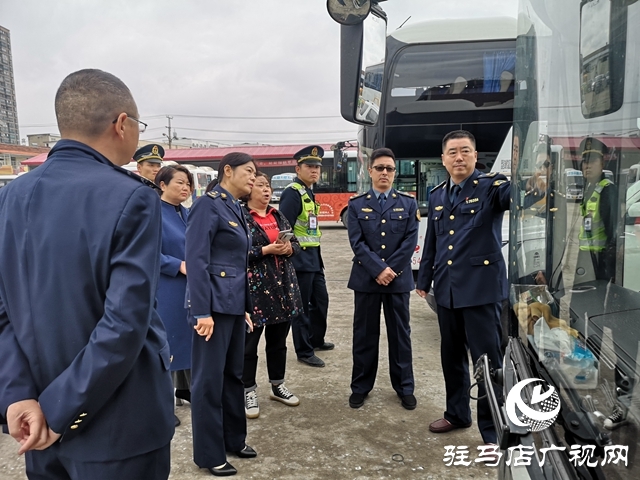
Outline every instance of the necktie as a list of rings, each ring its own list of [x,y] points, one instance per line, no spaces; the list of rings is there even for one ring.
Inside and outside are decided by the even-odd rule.
[[[452,202],[455,202],[461,190],[461,189],[460,185],[454,185],[452,189]]]
[[[384,193],[381,193],[379,196],[378,200],[379,200],[380,207],[383,208],[386,202],[386,197]]]

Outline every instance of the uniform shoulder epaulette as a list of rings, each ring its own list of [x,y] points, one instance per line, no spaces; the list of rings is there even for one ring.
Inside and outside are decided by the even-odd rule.
[[[367,192],[362,192],[364,193],[357,194],[350,197],[349,200],[350,201],[364,196]]]
[[[494,186],[499,186],[508,181],[507,177],[505,175],[498,172],[491,172],[486,174],[482,174],[478,176],[478,179],[485,179],[494,180],[493,185]]]
[[[407,192],[401,191],[396,190],[397,193],[404,196],[412,198],[414,198],[415,197],[411,194]]]
[[[215,199],[221,196],[219,191],[210,191],[205,194],[214,199]]]
[[[446,180],[437,185],[438,186],[433,187],[431,191],[433,191],[440,188],[445,186],[447,183],[447,181]]]
[[[480,179],[481,178],[492,178],[494,177],[499,173],[494,171],[495,172],[492,172],[481,174],[477,177]]]

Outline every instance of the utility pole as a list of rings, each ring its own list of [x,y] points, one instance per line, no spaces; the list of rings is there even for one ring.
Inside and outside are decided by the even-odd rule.
[[[168,115],[166,117],[168,120],[168,124],[167,128],[168,130],[168,134],[163,133],[163,135],[167,137],[169,149],[173,148],[172,147],[172,141],[173,137],[171,129],[171,121],[173,117]]]

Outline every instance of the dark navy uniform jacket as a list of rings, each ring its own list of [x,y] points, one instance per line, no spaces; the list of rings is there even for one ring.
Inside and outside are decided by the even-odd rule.
[[[501,251],[501,228],[504,215],[510,204],[510,182],[501,174],[482,174],[475,169],[452,206],[449,197],[449,179],[436,187],[430,192],[427,229],[416,288],[429,292],[432,280],[436,303],[447,308],[460,308],[500,302],[507,297],[507,280],[505,263]]]
[[[169,370],[170,354],[164,327],[154,307],[160,268],[161,218],[159,196],[142,178],[114,165],[92,148],[76,141],[62,140],[55,145],[43,166],[18,178],[0,190],[0,407],[3,416],[10,404],[22,399],[37,399],[52,430],[62,434],[59,454],[80,461],[101,461],[125,459],[163,447],[169,443],[174,432],[173,391]]]
[[[180,272],[181,263],[185,258],[185,235],[188,210],[180,204],[177,208],[167,202],[161,201],[162,221],[161,266],[157,297],[158,301],[158,312],[165,326],[172,355],[171,370],[180,370],[189,369],[191,365],[191,344],[193,331],[187,321],[187,310],[184,305],[187,280],[186,276]]]
[[[252,311],[247,273],[248,269],[248,254],[251,247],[251,239],[241,207],[224,188],[217,184],[212,191],[196,200],[188,216],[186,235],[186,252],[188,292],[188,305],[192,316],[214,315],[215,322],[215,312],[231,315],[241,315]],[[192,322],[198,322],[192,317]]]
[[[290,257],[296,271],[305,272],[319,272],[323,271],[324,266],[321,255],[320,247],[304,247],[299,254]],[[292,188],[285,188],[281,196],[279,207],[279,211],[283,213],[292,227],[294,226],[297,218],[302,211],[302,201],[300,193]],[[313,191],[304,184],[300,179],[296,178],[294,182],[303,185],[311,200],[315,202],[315,197]]]
[[[351,198],[348,207],[348,228],[350,244],[355,254],[348,286],[352,290],[371,293],[390,293],[409,292],[415,289],[411,268],[411,258],[417,243],[419,219],[416,200],[411,196],[393,189],[389,193],[384,208],[381,208],[372,188],[368,193]],[[387,286],[380,285],[374,280],[388,266],[399,276]]]

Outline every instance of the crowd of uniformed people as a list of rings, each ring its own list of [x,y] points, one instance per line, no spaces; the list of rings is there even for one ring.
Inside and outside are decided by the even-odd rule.
[[[321,233],[312,185],[319,180],[324,151],[314,145],[295,154],[297,179],[283,192],[279,210],[272,208],[270,182],[247,153],[230,153],[221,160],[217,178],[189,210],[181,204],[193,194],[193,176],[182,166],[161,167],[164,150],[157,144],[136,149],[143,126],[130,91],[116,76],[97,70],[82,70],[67,76],[56,93],[55,107],[61,138],[43,165],[0,191],[0,407],[8,430],[26,454],[26,474],[33,479],[160,479],[170,475],[169,443],[179,422],[174,412],[175,401],[191,402],[194,462],[219,477],[237,473],[226,457],[253,458],[258,453],[246,443],[247,419],[259,417],[256,376],[259,338],[265,336],[270,398],[292,407],[303,401],[285,387],[287,337],[291,330],[297,360],[313,368],[326,365],[317,353],[335,348],[326,338],[329,301],[321,252]],[[414,197],[393,187],[397,161],[389,148],[376,149],[367,160],[372,187],[348,202],[348,237],[354,256],[348,287],[354,291],[353,362],[349,407],[362,408],[375,383],[379,358],[380,312],[384,312],[391,384],[403,408],[415,409],[409,304],[412,289],[425,298],[433,284],[441,336],[441,360],[446,387],[445,414],[428,426],[434,434],[471,426],[468,361],[486,353],[496,369],[502,364],[500,311],[507,294],[507,278],[501,250],[501,220],[510,203],[510,184],[504,175],[478,172],[475,137],[460,129],[444,136],[442,161],[450,177],[430,192],[427,232],[416,285],[411,272],[411,258],[417,242],[420,214]],[[496,444],[496,434],[486,400],[479,400],[477,424],[484,443]],[[140,176],[120,168],[133,158],[138,162]],[[597,231],[600,220],[594,210],[590,226]]]

